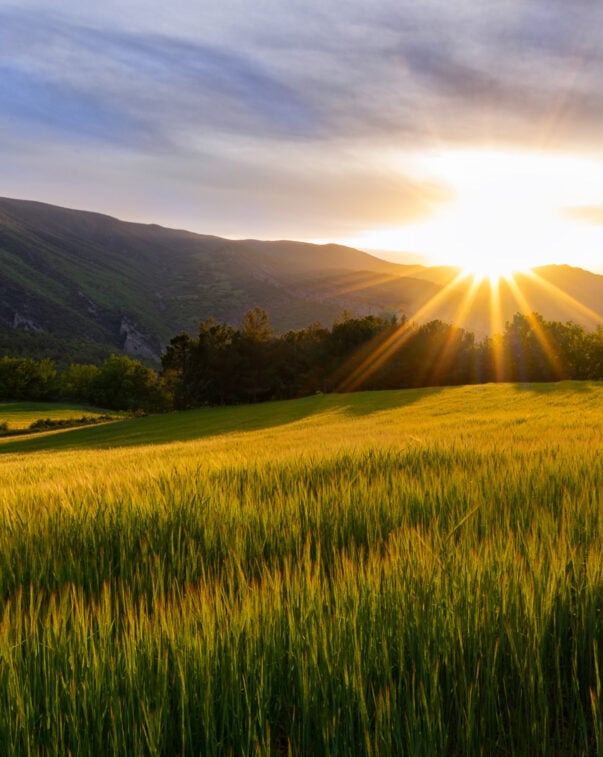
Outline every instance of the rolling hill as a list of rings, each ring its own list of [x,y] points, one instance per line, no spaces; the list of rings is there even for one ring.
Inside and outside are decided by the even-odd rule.
[[[200,321],[208,317],[237,324],[247,309],[260,305],[267,310],[277,331],[299,328],[317,320],[329,324],[345,310],[353,314],[402,314],[422,321],[437,318],[454,321],[481,334],[491,330],[490,294],[485,283],[472,292],[469,280],[453,282],[457,269],[395,264],[356,249],[333,244],[319,245],[288,241],[232,240],[151,225],[124,222],[101,214],[73,210],[31,201],[0,198],[0,339],[14,346],[17,334],[40,350],[44,334],[56,346],[61,340],[102,346],[105,351],[121,350],[156,363],[167,340],[182,329],[194,334]],[[603,277],[576,268],[554,266],[538,269],[538,278],[518,278],[523,300],[508,286],[501,288],[499,321],[503,324],[517,311],[526,311],[525,302],[549,319],[575,320],[591,328],[603,320]]]

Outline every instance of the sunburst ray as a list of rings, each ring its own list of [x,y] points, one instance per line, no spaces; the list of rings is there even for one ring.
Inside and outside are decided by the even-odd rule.
[[[335,390],[339,392],[348,392],[356,389],[382,366],[410,337],[414,332],[416,322],[426,317],[438,307],[465,279],[465,274],[459,274],[416,312],[412,320],[404,323],[382,342],[364,359],[356,366],[348,365],[349,374],[338,383]]]

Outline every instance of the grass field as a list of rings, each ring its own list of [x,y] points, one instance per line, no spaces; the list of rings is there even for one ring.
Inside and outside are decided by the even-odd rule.
[[[79,419],[84,415],[90,417],[98,417],[107,412],[78,405],[34,402],[0,402],[0,423],[6,422],[9,430],[20,430],[27,429],[31,423],[40,419],[65,420]]]
[[[565,383],[550,385],[507,385],[319,396],[297,401],[176,413],[0,441],[0,752],[24,754],[500,754],[603,754],[603,384]]]

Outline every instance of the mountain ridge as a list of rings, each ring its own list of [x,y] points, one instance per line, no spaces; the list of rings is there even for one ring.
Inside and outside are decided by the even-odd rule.
[[[361,250],[332,243],[319,245],[291,240],[230,239],[158,225],[125,221],[102,213],[65,208],[31,200],[0,198],[0,327],[15,334],[26,331],[101,345],[156,362],[167,340],[183,329],[195,334],[199,322],[210,316],[236,325],[249,307],[264,306],[278,332],[303,327],[318,320],[328,326],[345,311],[353,315],[403,315],[409,318],[459,321],[459,313],[465,309],[463,326],[480,334],[488,332],[488,294],[485,283],[473,289],[469,280],[455,281],[459,269],[447,266],[429,267],[383,260]],[[518,275],[534,309],[550,319],[575,320],[590,328],[602,321],[603,276],[569,266],[546,266],[535,270],[540,284]],[[503,286],[501,318],[508,319],[521,308],[508,287]],[[472,296],[473,306],[463,306]]]

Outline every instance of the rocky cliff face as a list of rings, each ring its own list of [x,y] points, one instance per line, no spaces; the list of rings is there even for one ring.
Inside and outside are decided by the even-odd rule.
[[[34,319],[15,311],[11,326],[15,329],[21,329],[25,331],[42,332],[44,329],[40,324],[36,323]]]
[[[121,320],[120,329],[120,334],[124,339],[122,347],[124,351],[132,355],[137,356],[149,361],[158,363],[160,361],[161,351],[156,339],[149,335],[145,335],[128,316],[123,316]]]

